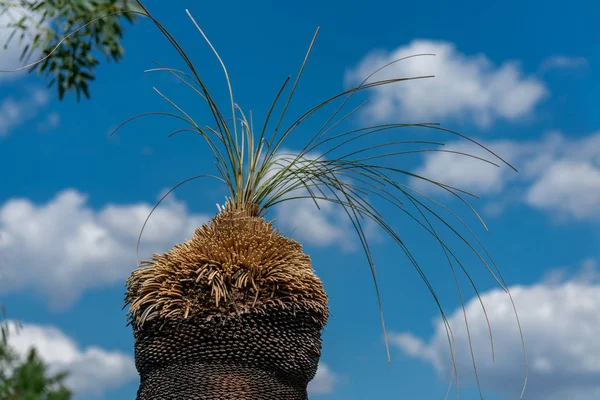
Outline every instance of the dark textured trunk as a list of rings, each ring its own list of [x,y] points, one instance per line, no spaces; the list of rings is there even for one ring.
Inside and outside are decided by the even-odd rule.
[[[141,380],[136,400],[231,400],[235,399],[256,400],[307,400],[307,384],[316,373],[321,350],[321,333],[322,323],[317,322],[313,314],[302,311],[267,309],[262,313],[252,312],[227,318],[218,317],[207,320],[206,315],[185,319],[160,319],[149,321],[140,329],[135,331],[135,361]]]
[[[307,400],[307,384],[316,375],[321,349],[321,332],[328,320],[328,300],[322,283],[315,274],[308,256],[303,253],[301,244],[283,236],[262,218],[251,216],[246,212],[223,211],[209,223],[198,228],[191,239],[172,248],[169,252],[154,256],[152,261],[143,262],[144,267],[134,270],[127,282],[126,302],[130,305],[129,318],[134,332],[136,365],[141,379],[136,400]]]

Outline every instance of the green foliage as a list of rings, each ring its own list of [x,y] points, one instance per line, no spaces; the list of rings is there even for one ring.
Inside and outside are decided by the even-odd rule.
[[[48,367],[38,356],[34,348],[32,347],[24,360],[20,360],[15,352],[8,344],[9,322],[4,321],[0,326],[1,335],[0,342],[0,399],[13,400],[71,400],[71,392],[64,386],[63,382],[67,375],[65,372],[53,374],[49,374]]]
[[[138,21],[134,11],[139,10],[133,1],[126,0],[16,0],[12,1],[0,1],[0,15],[7,14],[10,21],[6,27],[13,30],[4,46],[5,50],[9,43],[16,38],[20,43],[28,42],[23,48],[20,58],[22,62],[28,63],[32,56],[48,56],[59,44],[62,39],[70,33],[82,27],[83,28],[63,42],[52,55],[40,63],[32,66],[29,71],[35,71],[49,80],[48,87],[57,84],[59,97],[61,101],[67,92],[74,91],[79,102],[82,93],[89,99],[89,82],[95,80],[94,69],[100,64],[96,53],[102,53],[107,61],[119,62],[123,58],[124,50],[120,43],[124,30],[122,17],[130,23]],[[106,16],[87,26],[89,22],[101,16]]]

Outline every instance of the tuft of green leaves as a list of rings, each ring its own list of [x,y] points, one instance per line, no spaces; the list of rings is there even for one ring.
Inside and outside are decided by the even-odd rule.
[[[48,367],[39,357],[35,348],[31,348],[24,359],[20,359],[14,350],[9,346],[8,337],[12,324],[17,334],[20,325],[13,321],[0,320],[0,399],[11,400],[70,400],[72,395],[70,390],[64,385],[64,381],[69,374],[65,372],[49,373]],[[3,318],[5,314],[4,307],[0,306]]]
[[[59,99],[63,99],[66,93],[74,91],[79,102],[82,93],[86,98],[90,97],[89,85],[95,78],[95,69],[100,63],[98,56],[102,54],[107,62],[118,62],[123,58],[124,50],[120,43],[124,34],[123,18],[130,23],[136,23],[137,17],[133,11],[139,10],[135,2],[128,0],[18,0],[14,1],[0,1],[0,16],[5,15],[10,22],[1,29],[13,29],[4,45],[5,50],[14,39],[25,44],[19,59],[26,64],[32,56],[47,56],[54,50],[53,56],[45,59],[29,69],[48,79],[48,87],[57,86]],[[56,48],[62,38],[80,27],[84,27],[73,34],[60,47]],[[102,17],[93,24],[87,24],[90,20]]]

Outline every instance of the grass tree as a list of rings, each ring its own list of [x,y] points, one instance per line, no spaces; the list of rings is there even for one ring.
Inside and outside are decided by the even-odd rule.
[[[316,213],[323,203],[332,203],[342,211],[354,229],[372,273],[389,362],[390,357],[374,263],[365,228],[367,223],[374,224],[406,255],[406,261],[417,270],[438,306],[447,330],[454,372],[454,344],[452,331],[437,295],[416,258],[383,212],[382,203],[390,206],[418,224],[440,248],[454,276],[461,270],[477,293],[477,289],[461,259],[440,236],[442,230],[449,232],[468,247],[510,297],[510,292],[501,274],[473,232],[458,215],[443,205],[403,182],[405,178],[417,179],[448,193],[468,206],[485,226],[466,198],[474,195],[455,187],[413,173],[388,161],[406,154],[428,152],[451,152],[499,167],[501,163],[513,168],[491,150],[466,136],[433,123],[390,123],[340,130],[341,122],[352,116],[364,103],[347,112],[345,108],[356,93],[378,87],[431,76],[405,77],[376,81],[376,73],[401,59],[383,66],[365,78],[361,84],[322,101],[288,124],[283,122],[318,33],[313,38],[297,76],[293,81],[288,77],[277,94],[264,121],[257,127],[236,103],[225,64],[188,11],[188,16],[214,52],[226,77],[229,101],[225,109],[218,106],[183,48],[140,2],[140,15],[150,18],[186,64],[187,72],[160,65],[152,70],[170,74],[199,96],[209,109],[212,119],[209,126],[197,123],[184,108],[157,90],[158,94],[174,108],[175,112],[151,112],[133,117],[117,128],[144,115],[165,115],[185,122],[187,126],[174,132],[190,131],[204,140],[215,160],[216,174],[195,176],[175,186],[163,199],[180,185],[194,179],[209,178],[218,180],[229,191],[225,203],[211,221],[197,228],[190,239],[139,264],[127,281],[126,303],[129,307],[128,317],[134,332],[136,365],[141,377],[137,400],[180,399],[200,399],[299,400],[307,398],[307,385],[316,373],[321,351],[321,333],[327,322],[329,312],[327,295],[300,243],[280,233],[268,218],[269,212],[278,204],[309,199],[314,203]],[[383,141],[383,134],[410,129],[463,139],[486,150],[497,162],[470,154],[443,149],[443,142],[422,139]],[[333,111],[318,129],[307,136],[304,147],[291,155],[283,152],[286,139],[297,132],[299,125],[326,107],[334,107]]]

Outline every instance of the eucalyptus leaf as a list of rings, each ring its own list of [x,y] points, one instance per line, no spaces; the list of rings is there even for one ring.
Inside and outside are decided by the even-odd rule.
[[[67,92],[75,92],[78,100],[82,91],[89,99],[89,83],[95,79],[95,69],[100,63],[96,54],[102,54],[107,62],[118,62],[122,59],[124,52],[121,42],[125,30],[124,23],[134,23],[138,21],[135,12],[140,12],[140,8],[130,0],[18,0],[11,2],[0,2],[0,15],[10,13],[14,21],[0,28],[7,28],[12,30],[3,44],[4,49],[14,38],[23,45],[19,61],[25,65],[30,59],[37,59],[51,55],[28,68],[30,73],[35,71],[50,82],[48,86],[57,83],[59,99],[63,99]]]

